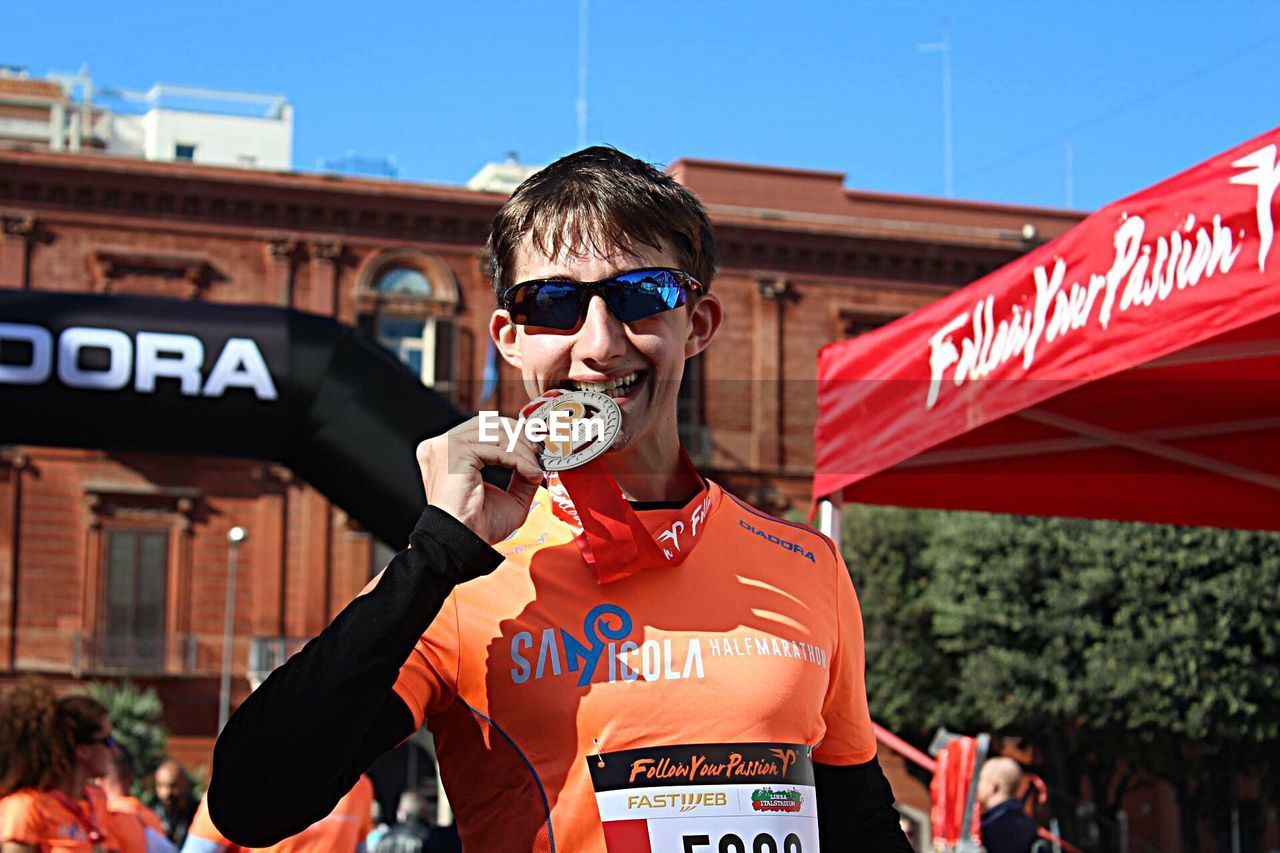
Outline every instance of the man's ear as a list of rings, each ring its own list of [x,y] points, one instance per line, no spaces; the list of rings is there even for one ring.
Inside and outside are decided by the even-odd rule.
[[[499,309],[494,311],[490,318],[489,331],[491,337],[503,358],[508,364],[517,369],[521,369],[522,363],[520,341],[517,325],[512,321],[507,311]]]
[[[702,352],[712,341],[723,319],[723,305],[715,293],[706,293],[699,297],[689,310],[689,331],[685,347],[685,357],[689,358]]]

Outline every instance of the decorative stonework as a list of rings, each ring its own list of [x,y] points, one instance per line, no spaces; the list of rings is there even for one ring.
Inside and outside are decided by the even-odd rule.
[[[455,190],[442,190],[438,199],[413,191],[373,194],[358,185],[337,183],[329,190],[300,175],[296,186],[269,185],[256,175],[194,182],[150,164],[136,166],[137,174],[93,169],[77,157],[64,166],[45,163],[28,169],[0,155],[0,205],[16,204],[114,216],[151,217],[259,231],[297,232],[272,250],[290,256],[307,248],[303,234],[365,235],[384,242],[456,244],[479,249],[486,239],[497,206],[493,196],[460,197]],[[917,240],[867,235],[788,230],[720,220],[716,225],[723,268],[775,270],[818,275],[854,276],[916,282],[950,288],[973,281],[1032,247],[1007,248],[968,245],[923,231]],[[318,239],[308,246],[320,259],[345,261],[340,240]],[[6,228],[28,228],[27,224],[6,222]]]
[[[393,249],[368,257],[357,272],[356,302],[358,310],[363,313],[381,312],[422,316],[431,314],[449,316],[458,312],[461,301],[461,290],[452,268],[441,258],[433,253],[412,249]],[[432,286],[433,292],[430,296],[379,292],[376,287],[379,277],[388,270],[399,265],[419,270]]]
[[[295,187],[266,186],[248,172],[242,180],[193,181],[141,166],[138,175],[88,168],[80,158],[58,166],[47,164],[28,168],[0,157],[0,205],[15,204],[115,216],[150,217],[259,230],[285,229],[298,232],[359,234],[406,241],[482,245],[497,207],[491,197],[477,195],[476,199],[432,198],[419,195],[376,195],[338,184],[329,191],[301,183]]]
[[[351,259],[343,242],[338,240],[330,239],[326,240],[319,240],[311,242],[311,253],[313,257],[322,260],[328,261],[336,266],[350,263]]]
[[[195,488],[103,483],[86,483],[83,488],[85,505],[90,514],[90,527],[95,530],[100,529],[104,519],[121,515],[162,519],[177,517],[181,533],[191,533],[193,515],[202,497],[202,491]]]
[[[14,471],[22,471],[29,467],[31,463],[31,457],[17,448],[11,447],[0,448],[0,466],[6,467]]]
[[[988,248],[953,246],[943,247],[926,243],[887,240],[849,235],[792,233],[721,224],[716,227],[722,269],[783,271],[818,276],[839,276],[915,282],[948,290],[971,282],[1015,258],[1022,253]]]
[[[277,261],[297,260],[304,256],[304,248],[302,242],[295,236],[280,236],[271,238],[267,242],[268,254]]]
[[[253,467],[252,472],[254,479],[266,485],[287,486],[293,483],[295,479],[295,473],[286,466],[274,463],[262,463]]]
[[[211,284],[225,279],[207,257],[195,255],[177,255],[157,254],[120,250],[99,250],[92,253],[90,258],[95,290],[102,293],[117,293],[121,291],[120,280],[136,278],[168,280],[180,286],[172,295],[189,299],[200,298]]]
[[[33,213],[23,215],[0,215],[0,233],[13,236],[29,238],[36,234],[37,222]]]

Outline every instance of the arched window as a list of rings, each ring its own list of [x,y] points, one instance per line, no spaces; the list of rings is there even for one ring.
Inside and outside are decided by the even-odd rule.
[[[388,267],[378,274],[374,289],[380,294],[429,298],[435,296],[435,290],[431,282],[422,270],[414,267],[397,265]]]
[[[427,385],[447,395],[456,387],[458,360],[455,322],[458,306],[458,286],[452,271],[441,258],[419,250],[393,250],[375,256],[366,267],[359,290],[360,326],[393,354]]]

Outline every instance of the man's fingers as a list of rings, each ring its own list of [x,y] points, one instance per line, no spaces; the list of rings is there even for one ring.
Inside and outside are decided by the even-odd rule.
[[[472,467],[478,468],[484,465],[498,465],[515,471],[522,478],[530,481],[541,482],[542,472],[537,462],[536,456],[530,448],[517,446],[512,452],[496,445],[481,443],[476,443],[466,446],[464,453]]]
[[[537,481],[531,480],[523,476],[516,475],[511,478],[507,490],[510,495],[526,507],[530,505],[540,485],[540,476]]]

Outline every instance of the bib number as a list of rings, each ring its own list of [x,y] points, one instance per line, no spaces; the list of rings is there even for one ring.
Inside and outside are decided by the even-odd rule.
[[[713,849],[720,853],[747,853],[747,842],[739,835],[728,833],[714,843],[710,835],[687,835],[683,837],[683,853],[709,853]],[[751,841],[750,853],[804,853],[804,848],[799,836],[795,833],[789,833],[781,843],[773,836],[768,833],[760,833]]]
[[[608,853],[652,853],[669,850],[678,853],[819,853],[816,801],[810,750],[804,745],[755,743],[656,747],[587,756]]]

